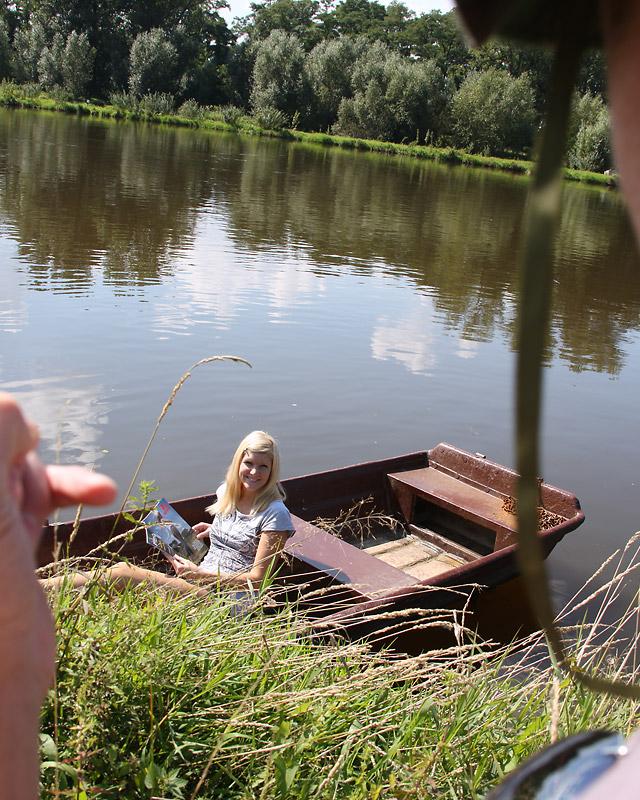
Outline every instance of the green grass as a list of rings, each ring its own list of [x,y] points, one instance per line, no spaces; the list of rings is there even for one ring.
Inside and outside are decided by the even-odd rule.
[[[220,114],[214,111],[195,118],[180,116],[176,114],[156,114],[139,110],[86,102],[59,100],[42,93],[37,94],[30,88],[25,92],[20,85],[4,80],[0,85],[0,106],[53,111],[120,120],[143,121],[185,127],[236,132],[250,135],[265,136],[314,144],[392,155],[397,155],[455,165],[461,165],[529,175],[533,167],[532,161],[473,154],[452,148],[439,148],[425,145],[396,143],[288,129],[276,130],[267,130],[261,127],[249,116],[240,116],[235,126],[225,122]],[[616,177],[566,168],[564,173],[567,180],[605,186],[616,186]]]
[[[480,798],[521,760],[556,738],[578,730],[605,727],[627,734],[639,724],[637,704],[587,692],[551,667],[540,636],[503,650],[463,640],[458,618],[444,617],[442,625],[457,626],[458,640],[450,649],[403,660],[350,643],[317,644],[310,640],[306,621],[291,605],[268,615],[259,607],[249,616],[234,618],[228,597],[176,599],[141,587],[118,594],[93,585],[80,593],[60,592],[55,601],[58,636],[57,682],[42,713],[42,797],[105,798],[366,798]],[[620,628],[582,624],[573,630],[575,659],[586,668],[627,677],[638,677],[628,648],[625,661],[614,655]],[[616,577],[596,592],[605,608],[619,587]],[[618,567],[617,574],[638,567],[635,555]],[[632,608],[621,622],[637,618],[637,608]],[[592,584],[584,589],[583,598],[597,591]]]

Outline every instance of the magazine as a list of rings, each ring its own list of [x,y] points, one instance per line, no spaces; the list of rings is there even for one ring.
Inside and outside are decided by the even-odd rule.
[[[172,556],[178,555],[199,565],[208,550],[208,545],[197,537],[194,531],[188,524],[165,499],[160,499],[156,507],[145,516],[142,522],[146,527],[146,541],[167,555]]]

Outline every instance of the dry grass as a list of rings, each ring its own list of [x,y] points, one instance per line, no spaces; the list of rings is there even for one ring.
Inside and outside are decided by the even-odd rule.
[[[214,593],[206,600],[175,598],[139,587],[116,595],[95,585],[78,594],[62,591],[57,604],[61,660],[58,666],[56,726],[53,700],[43,714],[45,797],[54,797],[54,774],[59,778],[61,797],[144,797],[193,798],[426,797],[479,798],[520,760],[551,741],[578,730],[603,726],[628,734],[638,723],[638,704],[585,690],[557,671],[550,659],[543,635],[537,634],[507,648],[476,641],[463,623],[472,621],[445,609],[422,611],[422,625],[448,627],[454,634],[452,646],[413,658],[401,658],[346,641],[320,645],[310,638],[309,621],[292,606],[269,608],[269,591],[249,616],[236,616],[233,597]],[[637,536],[624,550],[614,555],[557,618],[577,666],[627,680],[636,678],[638,606],[635,600],[615,622],[609,619],[625,583],[640,565]],[[402,615],[386,609],[380,621],[380,630],[402,623]],[[574,621],[588,609],[591,622]]]

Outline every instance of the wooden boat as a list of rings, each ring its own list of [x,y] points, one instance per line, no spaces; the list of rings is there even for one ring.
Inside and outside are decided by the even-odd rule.
[[[297,530],[286,546],[287,561],[279,579],[317,622],[317,630],[339,630],[357,638],[389,628],[389,611],[401,618],[394,635],[406,650],[420,650],[420,617],[425,610],[459,606],[466,603],[474,586],[495,587],[516,576],[516,521],[514,500],[516,473],[477,454],[473,455],[444,443],[433,449],[284,480],[283,484]],[[51,562],[56,546],[60,555],[83,556],[108,539],[125,531],[131,525],[112,514],[83,520],[74,538],[71,523],[46,527],[39,553],[40,565]],[[575,495],[540,482],[539,535],[545,557],[568,532],[578,527],[585,519]],[[214,498],[210,495],[172,502],[175,508],[191,525],[205,518],[204,509]],[[145,560],[150,554],[142,531],[124,546],[122,553],[133,560]],[[341,538],[324,529],[328,520],[337,520],[344,534]],[[358,507],[361,513],[346,511]]]

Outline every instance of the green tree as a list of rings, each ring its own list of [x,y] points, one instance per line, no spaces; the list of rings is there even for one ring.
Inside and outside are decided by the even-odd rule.
[[[39,78],[38,71],[38,63],[43,51],[47,44],[47,35],[43,23],[37,19],[32,19],[16,32],[13,43],[14,73],[19,81],[26,82],[37,82]]]
[[[60,32],[56,32],[49,44],[44,46],[37,63],[38,69],[38,80],[42,87],[46,89],[50,89],[57,86],[61,86],[63,82],[63,76],[62,69],[64,54],[65,40],[63,36]]]
[[[245,107],[249,106],[252,76],[255,60],[255,48],[247,37],[243,37],[231,47],[225,65],[229,80],[229,99],[235,104]]]
[[[314,126],[324,129],[335,122],[342,99],[352,96],[351,77],[356,60],[371,46],[363,36],[355,39],[345,36],[339,38],[320,42],[307,57],[305,63],[305,72],[313,95],[314,119]]]
[[[410,55],[410,43],[406,36],[406,32],[409,25],[415,18],[415,14],[404,3],[399,0],[392,0],[387,7],[384,19],[382,25],[382,38],[384,42],[388,44],[390,48],[404,55]]]
[[[438,135],[441,115],[445,103],[444,79],[435,62],[415,63],[390,50],[384,43],[377,41],[359,58],[354,67],[352,79],[353,97],[343,99],[340,104],[335,128],[336,132],[359,137],[387,140],[396,140],[422,138],[428,130]]]
[[[72,31],[67,38],[63,52],[62,69],[62,83],[64,88],[73,98],[80,98],[84,93],[92,78],[95,55],[95,49],[91,47],[86,33],[79,33]]]
[[[589,93],[593,95],[600,95],[606,99],[606,67],[604,54],[602,50],[591,49],[584,54],[576,83],[576,89],[580,94]]]
[[[531,145],[536,118],[534,91],[526,73],[517,78],[512,77],[507,71],[491,68],[484,72],[473,72],[469,74],[453,97],[450,108],[451,134],[454,145],[475,152],[497,155],[508,154],[520,154]]]
[[[444,14],[439,11],[432,11],[409,22],[404,33],[411,55],[418,58],[426,60],[435,59],[438,66],[445,75],[455,80],[458,85],[466,73],[470,56],[470,52],[454,13],[450,12]]]
[[[271,32],[269,36],[257,45],[255,63],[253,73],[253,85],[251,93],[251,105],[254,110],[270,107],[280,110],[290,118],[298,111],[304,119],[307,113],[308,90],[304,72],[305,52],[298,38],[293,34],[277,30]]]
[[[279,30],[294,35],[306,51],[310,50],[323,38],[318,16],[320,5],[319,0],[266,0],[262,3],[251,2],[251,13],[240,22],[238,33],[247,35],[251,41],[255,43],[268,38],[272,31]]]
[[[13,71],[12,61],[13,61],[8,27],[4,18],[0,17],[0,79],[10,77]]]
[[[173,93],[176,89],[177,76],[176,72],[177,62],[177,51],[175,47],[169,40],[166,33],[162,29],[156,28],[139,34],[134,41],[131,48],[130,59],[129,88],[134,94],[142,95],[154,92],[164,92]]]
[[[106,97],[112,90],[126,88],[129,76],[129,55],[136,36],[159,28],[176,49],[176,75],[185,76],[184,85],[194,91],[204,90],[206,82],[219,77],[215,68],[224,66],[232,36],[218,10],[226,4],[224,0],[83,0],[30,0],[23,17],[22,25],[32,28],[36,22],[43,26],[45,33],[44,45],[49,46],[52,41],[54,32],[60,32],[65,39],[73,31],[86,34],[90,44],[96,51],[92,82],[86,90],[96,97]]]
[[[573,106],[569,132],[568,156],[567,160],[570,167],[577,169],[602,172],[611,166],[610,123],[607,107],[600,96],[586,93],[577,98]]]
[[[332,37],[343,35],[355,37],[361,35],[373,40],[381,39],[384,35],[384,21],[387,14],[387,10],[384,5],[374,0],[341,0],[334,9],[321,15],[325,36]]]
[[[543,110],[551,71],[552,55],[551,51],[543,47],[517,45],[509,42],[497,41],[493,40],[479,48],[470,51],[469,65],[471,70],[483,72],[493,68],[506,71],[513,77],[517,78],[526,73],[535,93],[536,108],[539,112]]]

